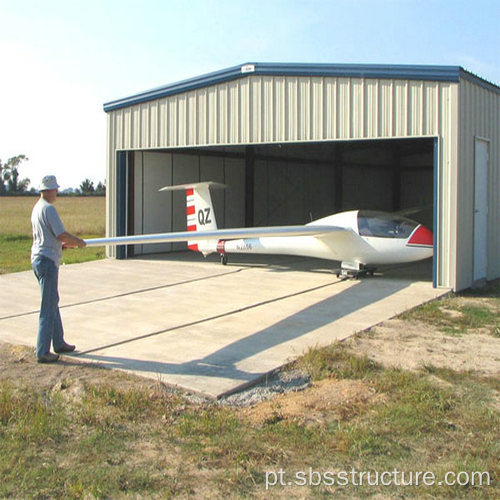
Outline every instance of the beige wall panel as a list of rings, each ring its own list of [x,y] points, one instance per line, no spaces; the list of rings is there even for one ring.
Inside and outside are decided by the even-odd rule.
[[[439,130],[439,115],[440,111],[439,90],[439,84],[432,82],[425,82],[424,85],[424,94],[423,94],[425,110],[425,116],[423,126],[423,135],[437,135]]]
[[[195,92],[191,92],[187,95],[186,102],[186,121],[185,125],[186,133],[186,145],[195,144],[199,143],[198,138],[198,122],[199,118],[198,111],[198,94]]]
[[[230,82],[228,85],[228,111],[227,115],[228,131],[228,142],[234,144],[238,144],[241,142],[240,131],[241,116],[239,106],[240,101],[239,82]]]
[[[275,121],[276,137],[287,138],[287,117],[286,94],[286,86],[284,77],[276,77],[275,80],[274,92],[275,98],[275,106],[274,111]]]
[[[312,78],[312,83],[311,96],[312,100],[311,131],[313,140],[321,140],[325,138],[324,127],[324,116],[325,112],[324,93],[324,78]]]
[[[178,99],[177,96],[175,96],[168,98],[168,139],[167,146],[174,147],[178,145],[178,133],[177,110],[177,103]]]
[[[108,141],[113,141],[116,148],[123,148],[123,137],[124,133],[123,126],[124,125],[123,114],[124,110],[119,110],[114,113],[108,115]]]
[[[337,80],[332,78],[326,78],[324,82],[324,120],[325,124],[324,131],[324,139],[337,137],[337,110],[338,102],[336,98],[337,94]]]
[[[127,108],[123,110],[123,125],[122,148],[127,149],[132,148],[132,124],[133,108]]]
[[[298,136],[300,141],[306,141],[311,140],[312,136],[311,131],[311,116],[312,112],[311,103],[311,83],[310,78],[304,78],[302,77],[298,79],[298,121],[297,125],[298,129]]]
[[[177,144],[175,145],[182,147],[188,145],[187,138],[187,123],[188,119],[187,102],[187,94],[180,94],[177,98]]]
[[[298,123],[299,119],[298,110],[298,104],[299,100],[298,95],[298,78],[286,78],[286,98],[287,118],[286,127],[285,140],[292,142],[297,141],[299,136],[298,129]]]
[[[141,119],[141,106],[139,105],[132,108],[130,126],[130,140],[129,144],[131,149],[136,149],[141,147],[141,126],[142,128]]]
[[[262,108],[261,104],[262,96],[262,83],[260,78],[252,78],[250,86],[251,103],[250,112],[251,112],[250,119],[250,143],[258,143],[262,142],[261,135]]]
[[[217,144],[218,128],[218,119],[219,115],[218,110],[218,92],[216,87],[210,87],[207,91],[207,113],[208,111],[207,125],[208,129],[207,138],[209,144]]]
[[[273,141],[274,137],[274,78],[270,77],[262,77],[262,101],[261,106],[262,110],[261,123],[262,130],[261,131],[261,141],[268,143]]]
[[[250,142],[251,132],[251,109],[250,105],[251,101],[251,88],[249,79],[244,79],[240,85],[240,101],[239,105],[241,120],[240,126],[241,142],[246,144]]]
[[[407,81],[396,80],[394,83],[394,105],[393,109],[394,113],[393,117],[394,127],[393,132],[395,136],[404,137],[408,135],[407,125],[408,123],[408,94]]]
[[[208,140],[207,131],[208,102],[208,94],[207,89],[200,89],[197,95],[197,99],[195,105],[195,110],[196,132],[195,143],[200,144],[206,144]]]
[[[350,80],[346,78],[339,78],[337,88],[337,101],[338,105],[337,126],[337,134],[336,138],[341,139],[350,139],[351,108],[350,97],[351,94],[350,89]]]
[[[412,136],[419,136],[423,135],[423,123],[425,119],[423,107],[423,82],[408,82],[408,98],[409,102],[408,111],[408,134]]]
[[[364,137],[377,137],[379,133],[378,127],[379,117],[379,89],[378,80],[366,80],[365,85],[365,105],[363,110],[365,123],[364,127],[365,131]]]
[[[389,137],[393,136],[393,106],[394,102],[393,97],[393,82],[389,80],[383,80],[379,82],[379,114],[378,137]]]
[[[364,137],[365,121],[364,96],[364,80],[358,79],[350,79],[351,93],[351,98],[350,96],[351,108],[350,133],[349,138],[360,137]]]
[[[457,113],[458,101],[458,85],[441,85],[439,91],[440,110],[439,117],[439,134],[442,138],[440,145],[440,170],[439,174],[440,180],[440,192],[439,209],[440,225],[438,245],[440,249],[438,272],[438,283],[455,288],[456,284],[457,249],[456,231],[457,225],[457,198],[456,191],[457,187],[458,137],[458,117]]]
[[[500,190],[500,95],[467,80],[462,80],[460,86],[460,155],[458,195],[459,199],[458,252],[458,261],[459,275],[458,288],[464,288],[470,286],[473,281],[474,249],[474,183],[475,161],[475,141],[476,137],[484,139],[488,142],[489,150],[488,175],[488,231],[487,252],[488,258],[487,279],[494,279],[500,277],[500,230],[500,198],[498,194]]]
[[[218,94],[217,131],[216,144],[226,144],[228,139],[228,124],[227,120],[228,112],[228,84],[223,84],[218,87]]]
[[[448,104],[441,101],[443,89],[449,88],[448,84],[383,80],[368,80],[352,78],[262,77],[255,76],[215,86],[111,112],[116,124],[113,130],[116,145],[122,149],[168,148],[189,146],[333,140],[346,139],[435,136],[442,130],[443,106],[449,108]]]
[[[158,136],[156,147],[161,147],[162,145],[167,143],[167,120],[168,116],[167,109],[168,111],[167,103],[167,99],[165,98],[158,101],[158,114],[157,118]]]

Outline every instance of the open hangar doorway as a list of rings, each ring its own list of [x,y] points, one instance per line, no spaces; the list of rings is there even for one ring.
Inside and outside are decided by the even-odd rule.
[[[132,152],[128,153],[128,181],[127,234],[140,234],[186,230],[185,195],[181,192],[158,192],[160,187],[196,181],[214,181],[228,184],[227,190],[214,190],[212,194],[219,228],[302,224],[338,212],[356,209],[400,212],[421,223],[434,232],[434,208],[435,138],[430,138],[292,143],[193,148]],[[186,244],[158,244],[154,245],[139,245],[127,248],[127,256],[166,252],[186,249]]]

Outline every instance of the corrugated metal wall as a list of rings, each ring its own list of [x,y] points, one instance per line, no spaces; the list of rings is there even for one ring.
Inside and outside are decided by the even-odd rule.
[[[470,286],[473,282],[474,244],[474,190],[475,138],[481,138],[487,140],[489,144],[488,183],[488,240],[487,244],[488,256],[487,279],[493,279],[500,276],[500,120],[500,94],[463,78],[460,83],[460,122],[458,204],[458,246],[457,257],[458,277],[457,288],[461,289]]]
[[[242,79],[109,112],[110,132],[115,148],[123,150],[262,143],[381,138],[436,135],[440,132],[445,118],[442,111],[449,106],[449,93],[457,84],[399,80],[378,80],[339,78],[251,76]]]
[[[117,150],[142,150],[178,147],[344,140],[431,136],[439,138],[439,185],[452,187],[440,190],[439,210],[440,230],[438,234],[440,252],[438,256],[437,283],[442,286],[455,286],[457,207],[456,191],[458,140],[458,83],[352,78],[270,76],[251,75],[240,79],[108,112],[108,232],[115,235],[115,158]]]

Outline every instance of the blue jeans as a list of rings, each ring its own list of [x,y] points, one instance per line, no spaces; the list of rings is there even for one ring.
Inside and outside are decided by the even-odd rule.
[[[32,264],[33,269],[41,288],[41,303],[38,332],[36,354],[39,358],[49,353],[52,341],[55,350],[62,347],[64,343],[64,333],[58,305],[59,301],[58,286],[58,268],[54,262],[50,259],[39,255]]]

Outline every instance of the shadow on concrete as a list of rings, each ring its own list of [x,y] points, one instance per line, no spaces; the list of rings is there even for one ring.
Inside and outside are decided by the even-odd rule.
[[[238,380],[242,382],[229,393],[238,390],[245,386],[256,382],[269,371],[257,373],[240,370],[237,366],[239,362],[275,347],[299,338],[364,308],[374,304],[410,286],[412,281],[395,279],[368,279],[359,281],[349,288],[339,293],[332,293],[330,297],[300,311],[264,329],[232,343],[202,358],[182,363],[166,363],[100,354],[88,351],[74,357],[94,361],[106,367],[117,369],[132,370],[144,373],[162,375],[189,375],[195,377],[220,377]],[[125,343],[139,342],[148,336],[168,335],[169,331],[160,331],[142,337],[142,339],[131,339]],[[289,348],[283,356],[282,364],[289,361]],[[210,318],[202,322],[209,329],[210,323],[218,318]],[[103,346],[95,350],[100,351],[113,348],[113,346]],[[172,330],[188,329],[188,325],[182,325]],[[304,348],[301,352],[295,352],[296,356],[302,355]],[[334,287],[336,283],[327,285]],[[317,345],[317,340],[311,346]]]

